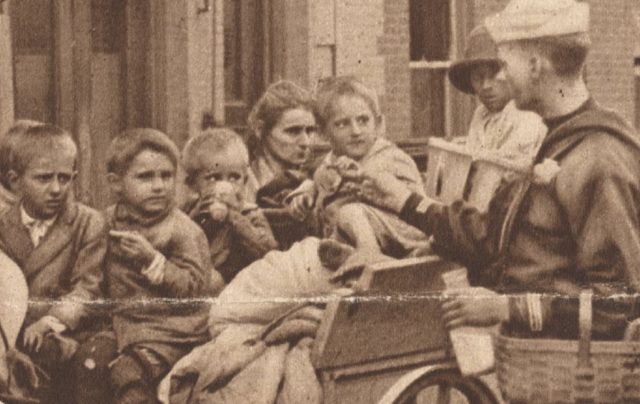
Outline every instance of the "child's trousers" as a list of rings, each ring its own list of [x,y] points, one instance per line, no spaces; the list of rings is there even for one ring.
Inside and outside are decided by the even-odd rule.
[[[110,366],[111,381],[115,394],[115,404],[159,404],[157,397],[157,386],[161,379],[168,373],[175,362],[191,350],[184,347],[176,347],[165,345],[154,344],[149,346],[138,345],[129,347],[122,352]]]

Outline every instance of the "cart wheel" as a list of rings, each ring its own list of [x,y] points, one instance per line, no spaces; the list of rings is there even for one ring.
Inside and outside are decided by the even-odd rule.
[[[403,389],[391,402],[394,404],[419,404],[426,403],[449,404],[461,404],[465,403],[474,404],[498,404],[497,400],[492,392],[485,383],[475,378],[462,376],[458,369],[437,369],[424,374],[407,385]]]

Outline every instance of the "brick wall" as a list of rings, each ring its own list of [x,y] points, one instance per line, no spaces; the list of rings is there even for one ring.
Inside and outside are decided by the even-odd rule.
[[[384,12],[383,35],[378,38],[378,51],[384,58],[384,67],[385,87],[384,96],[382,97],[384,110],[387,117],[387,133],[395,139],[409,137],[411,129],[411,102],[409,61],[410,57],[409,46],[409,7],[408,0],[384,0]]]
[[[633,122],[635,114],[633,56],[635,41],[634,27],[630,10],[631,2],[624,0],[590,0],[591,8],[591,36],[593,44],[588,63],[587,72],[587,79],[589,87],[597,100],[605,106],[614,108],[629,120]]]
[[[334,0],[321,2],[315,1],[310,3],[311,26],[310,83],[315,83],[318,78],[332,74],[345,75],[354,74],[378,92],[387,122],[387,135],[394,140],[409,137],[411,125],[409,69],[409,45],[408,0]]]

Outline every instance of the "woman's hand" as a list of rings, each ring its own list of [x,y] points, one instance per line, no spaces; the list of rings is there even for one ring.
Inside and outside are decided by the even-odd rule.
[[[477,287],[472,287],[445,291],[447,295],[442,305],[443,315],[443,319],[447,328],[450,329],[466,326],[476,326],[480,327],[491,326],[509,319],[509,312],[508,297],[505,295],[501,295],[485,288]]]
[[[310,213],[313,208],[315,196],[311,193],[300,193],[292,198],[290,203],[288,207],[291,214],[296,220],[303,221]]]

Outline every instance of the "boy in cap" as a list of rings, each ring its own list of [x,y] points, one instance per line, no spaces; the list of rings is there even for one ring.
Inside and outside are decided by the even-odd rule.
[[[465,93],[476,96],[479,103],[472,117],[466,142],[467,149],[473,153],[489,151],[495,152],[506,158],[531,160],[547,131],[539,116],[532,112],[519,110],[513,101],[511,89],[502,70],[495,45],[485,27],[480,25],[471,32],[467,41],[464,58],[452,64],[448,74],[451,83],[459,90]]]
[[[384,173],[370,173],[361,191],[367,197],[401,213],[400,217],[434,236],[434,247],[439,253],[465,264],[473,280],[503,294],[477,287],[444,303],[444,319],[449,327],[505,323],[505,331],[514,335],[574,339],[578,336],[578,296],[583,289],[593,290],[593,339],[622,339],[628,322],[638,317],[634,296],[640,291],[640,146],[630,125],[616,113],[602,108],[591,97],[583,79],[583,70],[590,44],[588,35],[589,5],[571,0],[512,0],[503,12],[487,20],[487,28],[498,45],[499,55],[519,108],[534,111],[542,116],[549,131],[535,157],[533,173],[508,184],[499,190],[486,216],[459,201],[447,206],[411,193]]]

